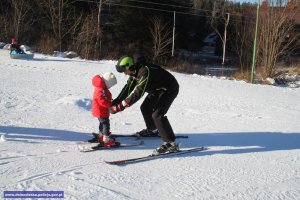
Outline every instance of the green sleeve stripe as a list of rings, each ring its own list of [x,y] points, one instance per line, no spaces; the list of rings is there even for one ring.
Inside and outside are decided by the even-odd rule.
[[[125,87],[127,88],[124,88],[121,92],[119,96],[122,96],[125,91],[127,90],[128,86]]]
[[[131,81],[130,79],[122,90],[118,97],[118,98],[122,99],[128,97],[130,94],[132,90],[132,88],[131,90],[133,83],[134,85],[134,81],[132,78]],[[124,96],[125,95],[127,96]]]
[[[132,90],[131,89],[132,85],[134,81],[132,80],[131,80],[128,91],[127,96],[129,96]]]
[[[144,86],[143,91],[141,96],[143,96],[145,92],[148,82],[150,74],[150,72],[148,66],[145,66],[148,72],[148,73],[147,77],[143,80],[142,79],[138,85],[139,86],[143,84],[144,84]]]

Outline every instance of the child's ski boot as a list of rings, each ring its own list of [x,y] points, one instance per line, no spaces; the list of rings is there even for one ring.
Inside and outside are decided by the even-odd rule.
[[[120,143],[116,141],[115,140],[112,136],[111,138],[111,135],[105,136],[107,135],[102,135],[98,137],[99,145],[97,146],[102,147],[116,147],[120,146]]]

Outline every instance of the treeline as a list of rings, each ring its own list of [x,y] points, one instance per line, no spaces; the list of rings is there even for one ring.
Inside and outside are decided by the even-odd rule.
[[[204,36],[211,31],[207,23],[206,14],[204,11],[196,10],[194,3],[189,0],[159,0],[145,1],[111,0],[5,0],[1,0],[0,5],[1,9],[0,16],[0,37],[9,42],[11,37],[15,37],[19,42],[29,44],[35,47],[37,51],[47,52],[71,50],[78,52],[83,57],[89,59],[99,59],[109,56],[113,57],[123,52],[135,52],[139,50],[146,51],[152,55],[162,56],[168,54],[164,52],[166,48],[171,49],[173,25],[174,11],[176,11],[176,33],[175,37],[176,49],[181,49],[196,50],[201,48],[201,42]],[[207,1],[198,8],[211,9],[211,1]],[[159,45],[160,41],[164,46],[153,47]]]
[[[132,53],[142,52],[148,55],[153,61],[163,63],[172,63],[174,59],[178,60],[181,51],[194,52],[202,49],[204,37],[213,31],[218,34],[218,44],[216,50],[216,55],[223,55],[223,46],[226,42],[226,53],[236,56],[241,70],[248,70],[251,62],[256,13],[256,6],[249,4],[241,4],[223,0],[153,0],[147,1],[137,0],[0,0],[0,39],[8,43],[13,36],[20,43],[30,45],[38,52],[49,53],[55,51],[76,51],[82,58],[91,59],[115,59],[124,53]],[[265,1],[265,10],[262,15],[268,14],[268,18],[260,18],[261,27],[265,25],[273,30],[280,31],[288,26],[289,35],[293,30],[294,24],[292,18],[287,17],[278,28],[269,26],[278,17],[278,13],[287,16],[298,9],[297,1],[292,1],[294,6],[292,10],[287,11],[286,3],[283,10],[276,9],[276,13],[272,15],[275,11],[269,3],[270,1]],[[263,57],[268,56],[262,49],[271,47],[269,43],[264,40],[263,34],[271,34],[271,32],[267,33],[261,28],[258,52],[258,63],[267,62]],[[288,43],[288,50],[295,42],[294,38],[292,41],[284,41],[279,44],[279,58],[282,53],[282,45]],[[276,38],[284,37],[281,32]],[[226,29],[226,41],[224,35]],[[266,63],[272,65],[274,63]]]

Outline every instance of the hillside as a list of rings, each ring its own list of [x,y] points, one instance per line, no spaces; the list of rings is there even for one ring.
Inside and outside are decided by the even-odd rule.
[[[180,84],[180,92],[167,115],[176,133],[188,135],[190,139],[179,139],[182,149],[199,146],[208,147],[207,151],[160,159],[120,167],[107,165],[104,161],[148,155],[163,142],[159,139],[145,139],[142,146],[85,153],[79,152],[78,142],[90,138],[90,133],[97,130],[98,122],[90,113],[91,99],[93,91],[91,80],[94,74],[112,71],[117,77],[119,83],[110,90],[114,98],[128,79],[114,69],[115,61],[95,61],[60,58],[37,54],[33,60],[13,60],[9,58],[8,50],[0,50],[0,135],[2,135],[0,143],[0,171],[1,175],[0,190],[3,195],[3,191],[64,191],[65,199],[136,199],[143,200],[162,199],[168,200],[179,199],[258,199],[265,200],[288,199],[300,199],[300,103],[300,88],[292,88],[250,84],[240,81],[234,81],[195,75],[173,73]],[[120,113],[111,116],[111,132],[121,134],[128,134],[144,129],[144,123],[139,109],[142,99],[131,107]],[[120,142],[129,142],[133,139],[123,138]]]

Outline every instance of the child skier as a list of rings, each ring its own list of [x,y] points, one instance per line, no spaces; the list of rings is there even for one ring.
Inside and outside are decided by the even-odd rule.
[[[103,75],[104,76],[96,75],[93,77],[92,82],[93,86],[95,87],[94,92],[92,104],[92,114],[93,116],[98,118],[99,122],[99,135],[98,139],[99,143],[98,147],[106,147],[119,146],[120,144],[121,143],[115,141],[115,139],[110,136],[110,125],[109,116],[110,114],[109,109],[112,105],[112,96],[109,90],[109,89],[117,83],[117,79],[113,73],[108,72]]]

